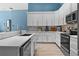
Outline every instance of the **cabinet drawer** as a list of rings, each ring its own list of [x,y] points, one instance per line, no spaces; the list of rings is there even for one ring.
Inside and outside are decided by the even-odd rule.
[[[73,41],[71,41],[70,44],[70,48],[75,49],[73,50],[77,50],[77,43]]]
[[[70,41],[77,42],[77,38],[70,38]]]
[[[78,54],[77,53],[77,49],[76,51],[72,49],[70,51],[70,56],[77,56]]]

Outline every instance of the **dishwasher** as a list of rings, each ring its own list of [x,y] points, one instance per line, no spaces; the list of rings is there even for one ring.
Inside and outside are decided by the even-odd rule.
[[[28,40],[30,41],[25,42],[20,48],[20,56],[31,56],[31,39]]]

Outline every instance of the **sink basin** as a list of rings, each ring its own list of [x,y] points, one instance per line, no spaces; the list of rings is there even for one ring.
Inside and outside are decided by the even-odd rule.
[[[22,36],[30,36],[32,34],[22,34],[24,35],[19,35]]]

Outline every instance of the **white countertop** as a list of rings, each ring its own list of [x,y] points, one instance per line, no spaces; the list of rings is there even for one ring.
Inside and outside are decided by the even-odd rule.
[[[8,38],[1,40],[0,41],[0,46],[19,46],[20,47],[22,45],[31,38],[34,34],[34,32],[32,35],[28,36],[16,36]]]
[[[70,37],[77,38],[78,38],[78,35],[70,35]]]

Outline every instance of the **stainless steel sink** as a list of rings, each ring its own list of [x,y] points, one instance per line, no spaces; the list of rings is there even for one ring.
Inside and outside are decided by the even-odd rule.
[[[33,34],[21,34],[23,35],[19,35],[22,36],[29,36]]]

